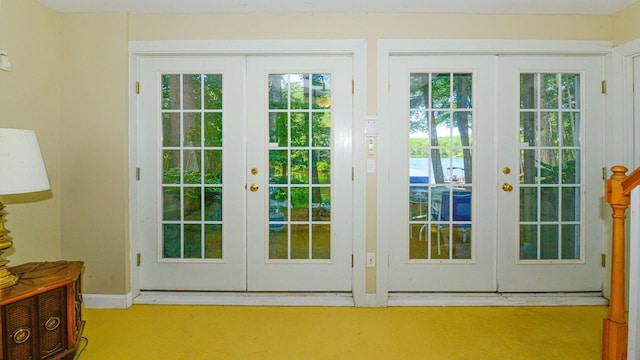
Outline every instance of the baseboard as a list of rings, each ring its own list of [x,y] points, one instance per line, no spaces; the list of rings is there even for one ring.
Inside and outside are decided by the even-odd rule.
[[[133,302],[132,294],[130,293],[124,295],[115,295],[93,294],[83,294],[83,300],[85,308],[93,308],[98,309],[102,308],[115,309],[126,309],[132,306]]]
[[[591,306],[608,305],[608,300],[599,293],[395,293],[389,294],[388,306],[505,306]]]
[[[353,296],[349,293],[242,293],[176,292],[164,292],[144,291],[132,301],[136,304],[189,305],[223,305],[246,306],[354,306]]]
[[[134,300],[131,293],[124,295],[83,294],[85,308],[93,308],[126,309],[135,304],[189,305],[223,305],[246,306],[354,306],[354,301],[351,294],[343,293],[225,293],[190,292],[161,292],[143,291]],[[550,293],[538,294],[520,293],[516,294],[508,293],[496,294],[492,293],[390,293],[387,306],[391,307],[396,306],[593,306],[608,305],[608,300],[599,293]],[[383,307],[374,294],[367,294],[359,306],[372,307]]]
[[[363,295],[356,299],[356,306],[361,307],[386,307],[386,299],[381,299],[377,294],[373,294],[369,293]]]

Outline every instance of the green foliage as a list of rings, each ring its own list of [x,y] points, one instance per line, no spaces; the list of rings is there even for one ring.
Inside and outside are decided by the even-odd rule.
[[[164,74],[161,79],[162,97],[162,109],[180,109],[180,92],[181,86],[180,81],[182,76],[183,85],[185,89],[191,89],[193,96],[185,96],[185,100],[192,99],[196,100],[192,106],[185,106],[185,109],[200,109],[204,104],[204,109],[222,109],[222,74],[186,74],[182,75],[176,74]],[[203,105],[199,100],[203,99]]]
[[[286,189],[281,188],[277,188],[271,193],[270,197],[272,201],[273,200],[279,202],[286,202],[288,198],[287,192]]]
[[[200,172],[195,172],[185,171],[181,179],[181,172],[179,168],[170,168],[165,170],[163,175],[165,184],[201,184],[202,177]],[[205,174],[204,181],[204,185],[217,185],[221,184],[221,179],[217,176],[209,174]],[[205,194],[213,194],[213,199],[218,200],[220,199],[220,191],[218,187],[210,186],[205,186]],[[174,194],[180,194],[180,187],[167,187],[166,192]],[[185,191],[184,193],[185,197],[194,199],[198,198],[197,194]]]
[[[331,171],[331,110],[316,111],[330,107],[330,74],[281,74],[269,76],[269,87],[270,127],[269,142],[278,146],[269,150],[270,184],[291,184],[290,195],[282,188],[277,188],[271,195],[271,199],[278,202],[290,201],[294,208],[307,209],[309,203],[329,203],[329,194],[324,194],[320,187],[310,187],[309,184],[328,184]],[[285,109],[292,111],[288,112],[279,111]]]
[[[320,174],[319,176],[319,177],[323,176],[321,174],[325,174],[329,172],[330,170],[330,163],[326,161],[320,161],[316,163],[317,165],[317,169]],[[321,183],[323,183],[322,180]]]
[[[432,89],[432,104],[431,104],[433,108],[448,108],[450,105],[450,94],[451,78],[449,74],[432,74],[431,91]]]
[[[462,144],[460,136],[453,136],[452,138],[448,137],[439,137],[438,140],[439,151],[442,157],[446,158],[449,157],[454,157],[459,158],[463,157]],[[415,158],[426,158],[430,157],[428,145],[429,145],[430,139],[426,138],[410,138],[410,157]]]
[[[540,172],[541,176],[540,181],[541,184],[558,184],[558,179],[560,179],[562,184],[575,184],[577,176],[576,171],[576,163],[575,159],[569,159],[564,161],[564,165],[561,169],[559,165],[552,165],[545,163],[541,163],[540,168]]]

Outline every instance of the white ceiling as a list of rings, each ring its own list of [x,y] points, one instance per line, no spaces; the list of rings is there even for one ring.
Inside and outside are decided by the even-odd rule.
[[[579,14],[610,15],[640,0],[37,0],[42,4],[61,12],[119,12],[142,13],[282,13],[311,13],[343,12],[373,13],[385,12],[406,13],[465,13],[488,14]]]

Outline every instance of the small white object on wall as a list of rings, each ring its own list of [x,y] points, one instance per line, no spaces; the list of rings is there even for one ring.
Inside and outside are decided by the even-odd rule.
[[[5,51],[0,50],[0,70],[9,71],[13,70],[12,69],[12,65],[7,52]]]
[[[378,123],[377,116],[367,116],[365,122],[365,135],[370,136],[377,136],[378,134]]]

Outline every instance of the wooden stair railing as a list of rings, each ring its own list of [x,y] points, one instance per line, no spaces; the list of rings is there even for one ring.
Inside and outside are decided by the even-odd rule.
[[[610,205],[613,211],[611,262],[611,287],[609,305],[609,316],[603,322],[602,360],[618,360],[627,359],[628,325],[625,318],[624,300],[625,276],[625,213],[630,203],[630,194],[633,189],[640,184],[640,167],[626,177],[627,168],[619,165],[612,167],[613,175],[605,182],[605,199]]]

